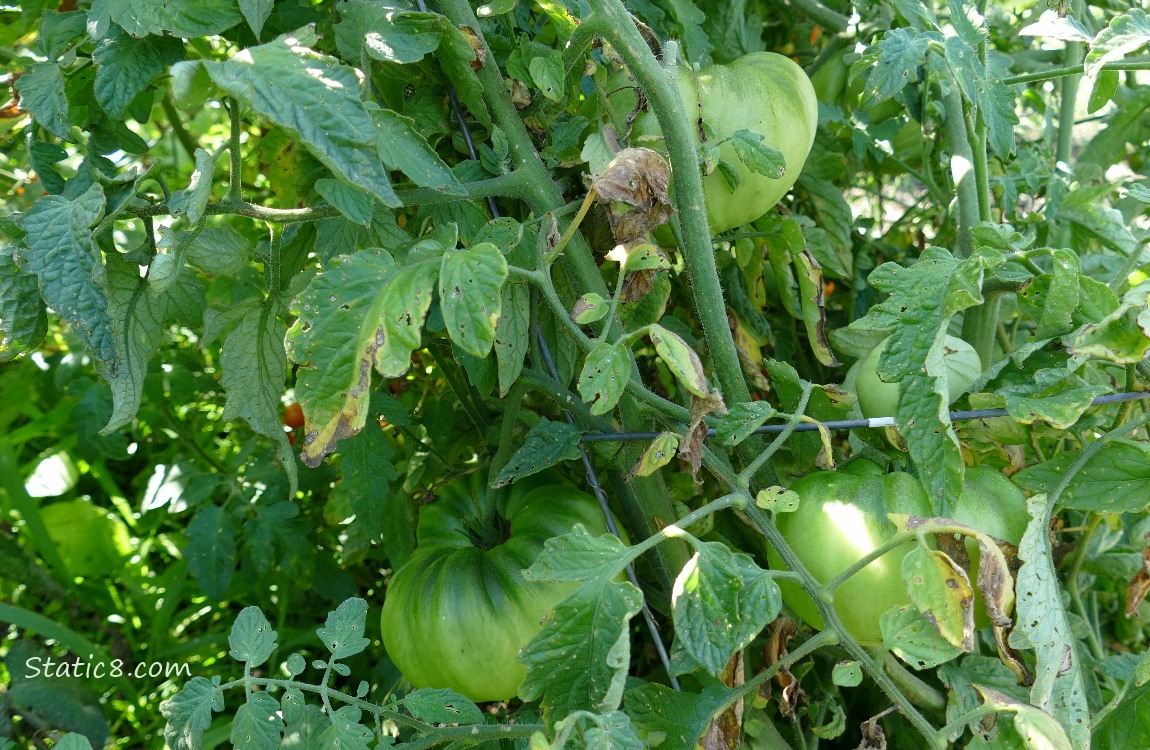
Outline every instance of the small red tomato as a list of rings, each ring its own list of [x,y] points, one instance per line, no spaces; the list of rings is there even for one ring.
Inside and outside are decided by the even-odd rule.
[[[293,430],[304,426],[304,414],[302,408],[299,403],[294,402],[286,405],[283,416],[283,424]]]

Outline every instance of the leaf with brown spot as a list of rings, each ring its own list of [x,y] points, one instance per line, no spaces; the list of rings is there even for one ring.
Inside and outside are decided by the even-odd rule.
[[[607,206],[609,219],[617,242],[623,244],[644,238],[650,231],[667,221],[673,213],[668,194],[670,171],[666,160],[654,150],[640,147],[621,150],[602,172],[594,178],[591,186],[600,202]]]
[[[812,351],[819,362],[825,366],[836,367],[841,365],[831,349],[826,334],[826,321],[825,298],[822,268],[808,249],[804,248],[797,252],[793,252],[792,257],[798,276],[802,314],[804,324]]]
[[[1142,555],[1141,568],[1134,576],[1128,585],[1125,598],[1125,618],[1131,619],[1137,616],[1140,605],[1150,591],[1150,547],[1143,548]]]
[[[708,429],[704,418],[709,414],[716,412],[722,414],[726,414],[726,408],[721,399],[721,395],[715,393],[706,397],[701,398],[692,394],[690,414],[691,418],[687,433],[680,442],[679,446],[678,457],[684,459],[690,464],[692,471],[692,477],[696,479],[703,460],[703,445]]]

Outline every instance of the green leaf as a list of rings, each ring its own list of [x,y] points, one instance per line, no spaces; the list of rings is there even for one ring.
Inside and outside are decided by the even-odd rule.
[[[53,750],[92,750],[92,745],[89,739],[83,735],[72,732],[65,735],[53,746]]]
[[[968,577],[945,552],[917,546],[903,558],[901,571],[911,602],[931,623],[948,643],[968,653],[974,648],[974,624],[973,591]]]
[[[854,273],[853,243],[856,232],[853,210],[846,200],[840,187],[831,181],[819,179],[809,174],[803,174],[797,185],[808,193],[808,197],[815,210],[816,223],[804,216],[789,217],[780,223],[787,236],[791,256],[806,249],[812,254],[829,277],[844,280],[852,280]],[[818,242],[820,233],[827,238],[827,242]]]
[[[220,506],[204,505],[196,513],[187,527],[188,545],[183,551],[191,572],[209,598],[217,601],[223,599],[231,582],[236,565],[235,519]]]
[[[867,278],[876,289],[890,296],[870,309],[867,315],[851,324],[850,329],[894,331],[879,360],[877,371],[883,381],[901,384],[897,416],[898,425],[910,446],[910,452],[937,513],[946,517],[957,501],[963,468],[960,446],[949,417],[949,397],[944,360],[944,343],[949,320],[958,312],[983,302],[981,287],[986,260],[978,256],[960,260],[941,248],[932,247],[924,251],[917,262],[906,268],[893,263],[884,263]]]
[[[108,115],[115,119],[125,119],[129,111],[129,106],[135,98],[149,87],[154,79],[166,70],[168,66],[184,58],[184,48],[180,41],[171,37],[146,37],[137,39],[118,31],[112,36],[102,41],[91,54],[97,69],[94,85],[95,99]]]
[[[880,628],[883,639],[883,648],[893,652],[906,663],[916,670],[931,669],[954,659],[963,653],[961,648],[955,646],[943,638],[929,620],[913,607],[894,607],[880,617]]]
[[[132,0],[95,0],[91,12],[93,16],[106,14],[113,21],[134,37],[140,37],[152,34],[170,33],[176,37],[191,38],[218,34],[232,27],[242,19],[234,0],[168,0],[164,2],[142,6]]]
[[[1000,711],[1012,713],[1014,726],[1022,739],[1027,750],[1071,750],[1076,747],[1089,747],[1089,736],[1081,735],[1086,745],[1074,745],[1056,718],[1045,711],[1017,700],[1006,694],[991,688],[975,685],[974,687],[983,699],[984,703]]]
[[[103,266],[101,253],[92,240],[92,228],[104,213],[104,193],[97,182],[74,201],[55,195],[41,197],[18,222],[27,234],[27,246],[18,249],[17,263],[26,271],[38,276],[40,292],[46,304],[64,319],[76,335],[98,360],[115,369],[116,350],[106,291],[102,282]]]
[[[343,706],[331,713],[331,724],[319,737],[321,747],[325,750],[369,750],[370,744],[374,736],[371,730],[361,725],[362,710],[354,706]]]
[[[614,535],[592,536],[582,524],[577,524],[571,532],[547,540],[540,555],[524,573],[525,579],[536,581],[571,581],[582,582],[611,576],[629,562],[628,548]]]
[[[712,394],[700,359],[681,337],[656,323],[650,327],[648,333],[659,357],[667,366],[683,387],[692,394],[701,398],[709,398]]]
[[[274,7],[274,0],[238,0],[240,10],[256,38],[260,38],[262,30]]]
[[[57,61],[75,41],[86,34],[87,28],[87,13],[83,11],[61,12],[50,10],[44,10],[41,15],[40,20],[39,32],[36,44],[50,60]]]
[[[1088,384],[1065,367],[1041,369],[1035,372],[1030,382],[1004,387],[998,392],[1006,398],[1006,408],[1010,416],[1019,423],[1028,424],[1041,420],[1059,429],[1065,429],[1073,425],[1091,405],[1093,399],[1106,393],[1109,389],[1105,386]]]
[[[1150,685],[1143,685],[1128,691],[1120,703],[1095,726],[1093,734],[1093,746],[1102,750],[1116,750],[1120,748],[1133,748],[1150,746]]]
[[[16,264],[14,254],[17,248],[13,245],[3,244],[0,248],[0,363],[7,362],[36,348],[46,335],[48,323],[46,309],[41,298],[36,276],[21,270]]]
[[[514,10],[518,0],[493,0],[483,4],[478,7],[476,13],[478,18],[485,18],[508,13]]]
[[[168,202],[169,212],[173,219],[185,216],[191,225],[197,225],[204,215],[211,193],[215,167],[215,156],[202,148],[197,148],[195,152],[195,161],[196,165],[187,188],[173,192]],[[225,231],[229,228],[225,226],[211,228],[217,231]]]
[[[1091,457],[1074,477],[1059,499],[1060,504],[1073,509],[1106,513],[1142,512],[1150,503],[1150,447],[1140,443],[1120,441],[1105,444],[1098,453]],[[1081,454],[1080,450],[1063,452],[1049,460],[1023,470],[1016,475],[1017,482],[1034,493],[1050,493]]]
[[[1118,88],[1119,80],[1118,72],[1113,70],[1101,70],[1094,83],[1087,107],[1087,114],[1093,114],[1110,102]]]
[[[220,362],[221,372],[220,381],[227,395],[222,418],[226,423],[241,418],[257,433],[273,440],[276,445],[277,456],[290,481],[290,496],[294,497],[298,480],[295,454],[283,429],[280,416],[281,396],[285,391],[287,364],[284,343],[286,327],[279,317],[280,305],[274,297],[261,305],[251,307],[225,339],[223,343]]]
[[[69,104],[66,94],[64,77],[60,66],[53,62],[32,64],[29,71],[16,80],[15,87],[20,96],[20,106],[31,113],[37,124],[52,134],[64,140],[71,140],[71,132]]]
[[[767,571],[760,569],[747,554],[733,552],[724,544],[717,542],[703,542],[696,545],[696,553],[680,573],[675,582],[672,603],[676,637],[692,659],[713,676],[718,678],[735,652],[745,647],[766,625],[778,616],[782,602],[780,590]]]
[[[861,684],[863,673],[859,662],[855,661],[842,661],[835,664],[832,670],[832,682],[841,687],[855,687]]]
[[[736,446],[751,435],[768,420],[776,416],[777,412],[770,403],[763,401],[753,401],[736,404],[730,409],[728,414],[723,416],[716,426],[716,437],[725,445],[729,447]]]
[[[774,513],[784,513],[795,512],[800,507],[801,499],[797,493],[779,486],[772,486],[763,489],[758,492],[755,499],[756,506]]]
[[[613,344],[604,342],[597,345],[587,356],[578,378],[577,389],[583,400],[591,405],[592,415],[600,416],[609,412],[613,409],[624,392],[630,375],[631,367],[630,351],[625,341],[621,339]]]
[[[1076,650],[1076,643],[1062,598],[1050,545],[1045,493],[1028,498],[1028,508],[1031,518],[1018,550],[1022,565],[1016,576],[1016,623],[1010,637],[1010,644],[1016,648],[1031,647],[1036,652],[1035,679],[1029,696],[1032,705],[1055,716],[1066,730],[1074,749],[1089,747],[1089,715],[1081,662]]]
[[[247,693],[247,702],[237,709],[232,725],[230,737],[234,750],[278,750],[284,724],[279,715],[280,707],[279,702],[267,691]]]
[[[179,243],[184,243],[185,259],[188,263],[211,275],[224,276],[233,276],[238,274],[244,269],[253,250],[253,243],[227,224],[206,226],[197,234],[188,233],[177,235]]]
[[[533,57],[528,64],[532,81],[544,95],[548,99],[554,102],[558,102],[562,100],[565,94],[564,67],[562,55],[558,50],[550,50],[549,54]]]
[[[523,444],[502,468],[491,485],[496,488],[507,486],[522,478],[547,469],[563,461],[579,459],[580,455],[579,446],[582,435],[577,426],[564,422],[553,422],[542,416],[539,423],[529,431]]]
[[[783,154],[779,151],[764,143],[762,134],[746,129],[738,129],[731,135],[730,142],[739,158],[751,171],[768,177],[772,179],[780,179],[786,174],[787,168]]]
[[[317,635],[331,653],[333,660],[343,659],[361,652],[370,644],[370,640],[364,637],[368,606],[365,600],[358,598],[350,598],[341,603],[336,610],[330,612],[324,626],[316,630]]]
[[[494,244],[481,243],[462,250],[450,250],[444,254],[439,282],[440,302],[446,326],[451,339],[465,351],[477,357],[487,357],[494,343],[495,329],[501,311],[501,289],[508,276],[508,267],[505,257]]]
[[[630,583],[599,579],[584,584],[556,606],[544,621],[542,631],[522,649],[520,659],[527,667],[527,674],[520,688],[520,696],[526,701],[541,700],[544,708],[551,715],[564,716],[575,710],[610,711],[618,707],[621,701],[630,660],[629,622],[642,607],[642,593]]]
[[[581,325],[587,325],[598,321],[607,315],[610,308],[609,301],[597,293],[586,293],[578,299],[572,309],[571,319]]]
[[[316,181],[315,187],[320,196],[339,211],[348,220],[363,226],[370,226],[373,210],[371,195],[353,185],[350,185],[343,181],[330,178],[324,178]]]
[[[118,355],[118,367],[102,366],[102,372],[112,387],[113,411],[108,423],[100,432],[106,436],[134,419],[142,400],[149,363],[159,350],[168,326],[175,322],[198,326],[204,305],[204,291],[202,285],[191,273],[183,274],[177,266],[162,293],[152,294],[147,282],[139,276],[138,268],[115,253],[108,257],[106,274],[109,316],[112,316]]]
[[[440,17],[442,40],[436,51],[436,55],[447,79],[455,84],[458,96],[467,109],[484,127],[491,128],[492,124],[483,93],[483,87],[472,64],[477,62],[477,54],[465,32]]]
[[[390,110],[372,107],[371,112],[376,131],[379,157],[389,169],[401,171],[417,185],[438,190],[451,195],[465,195],[466,191],[450,168],[445,164],[416,127],[415,121]]]
[[[681,436],[671,432],[661,432],[645,449],[639,460],[628,475],[628,479],[636,477],[643,477],[650,476],[671,462],[677,452]]]
[[[359,60],[363,49],[371,59],[400,64],[407,64],[419,61],[439,47],[442,36],[438,14],[399,11],[394,3],[378,3],[371,0],[344,0],[335,7],[341,21],[335,24],[335,38],[338,50],[345,59]]]
[[[160,704],[160,712],[166,721],[163,733],[166,744],[172,750],[199,750],[204,732],[210,727],[212,720],[212,712],[222,712],[225,706],[223,694],[219,687],[220,679],[217,675],[213,680],[198,676],[192,678],[174,695]]]
[[[494,346],[497,362],[497,370],[499,390],[501,397],[506,396],[521,374],[530,341],[530,289],[522,280],[504,284],[501,294],[501,314],[496,326]]]
[[[1084,62],[1086,75],[1090,78],[1096,77],[1106,62],[1120,59],[1150,43],[1150,18],[1141,8],[1133,8],[1111,19],[1108,27],[1097,34],[1092,42]]]
[[[1005,160],[1016,152],[1015,127],[1020,121],[1015,111],[1016,97],[1014,92],[988,71],[981,80],[981,84],[976,101],[988,129],[990,145],[997,156]]]
[[[244,50],[228,61],[203,61],[212,80],[230,95],[300,139],[314,156],[344,181],[364,188],[389,208],[402,205],[379,165],[376,131],[370,114],[359,97],[360,83],[354,71],[334,58],[314,51],[289,37]]]
[[[930,31],[921,33],[910,28],[901,28],[887,31],[880,40],[867,48],[860,60],[853,64],[850,75],[852,81],[864,71],[870,70],[862,95],[861,106],[868,110],[875,105],[898,94],[907,85],[918,81],[919,69],[925,65],[926,57],[931,42],[942,42],[941,33]]]
[[[400,703],[414,718],[428,723],[441,724],[485,724],[483,712],[471,701],[464,696],[450,689],[435,689],[425,688],[408,693]]]
[[[324,456],[334,451],[337,441],[357,433],[365,423],[371,384],[371,362],[386,377],[398,377],[409,369],[411,352],[419,346],[421,329],[429,308],[438,264],[430,259],[397,270],[387,252],[377,249],[335,258],[326,272],[316,278],[295,301],[291,311],[299,317],[286,336],[289,357],[300,365],[296,385],[301,402],[309,404],[307,416],[309,434],[301,458],[309,466],[317,466]]]
[[[255,606],[249,606],[241,611],[236,618],[228,638],[230,649],[229,654],[232,658],[245,663],[250,667],[257,667],[265,662],[277,648],[278,635],[260,609]]]
[[[1119,308],[1098,323],[1085,326],[1073,336],[1069,350],[1074,354],[1097,357],[1121,364],[1135,364],[1145,359],[1150,349],[1150,282],[1145,281],[1124,294]]]
[[[624,708],[636,726],[644,733],[650,744],[664,750],[694,750],[711,724],[712,717],[727,703],[731,691],[721,684],[712,683],[701,695],[687,691],[675,691],[665,685],[657,683],[648,683],[628,690],[624,695]],[[654,738],[660,738],[656,746]]]
[[[594,718],[594,722],[584,730],[584,739],[586,750],[643,750],[646,746],[640,739],[629,717],[622,711],[612,711]],[[557,722],[556,727],[560,731],[567,721],[577,720],[577,716]]]

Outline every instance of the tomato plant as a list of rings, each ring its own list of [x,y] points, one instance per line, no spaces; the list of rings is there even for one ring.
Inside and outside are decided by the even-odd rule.
[[[451,688],[476,701],[506,700],[514,697],[527,669],[516,659],[522,647],[539,632],[544,616],[573,589],[575,584],[526,581],[521,574],[540,553],[546,540],[570,531],[576,523],[599,535],[607,531],[597,500],[556,476],[538,476],[515,484],[508,493],[488,490],[478,472],[438,488],[434,501],[420,509],[416,553],[392,575],[384,602],[381,625],[384,645],[395,664],[414,687]]]

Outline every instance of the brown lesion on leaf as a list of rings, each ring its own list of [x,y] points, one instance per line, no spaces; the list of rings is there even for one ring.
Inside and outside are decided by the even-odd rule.
[[[621,244],[643,240],[649,232],[669,219],[673,212],[669,199],[670,169],[665,159],[654,150],[640,147],[621,150],[606,168],[593,181],[591,187],[598,201],[605,205],[616,241]]]

